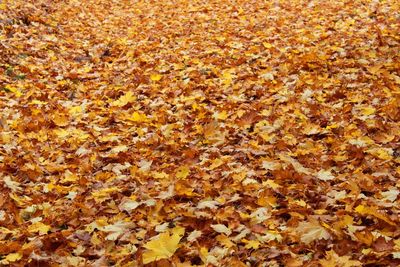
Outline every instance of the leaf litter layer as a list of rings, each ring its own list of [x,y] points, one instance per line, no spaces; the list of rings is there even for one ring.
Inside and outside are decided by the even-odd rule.
[[[396,0],[368,1],[263,1],[259,0],[245,1],[119,1],[115,0],[59,1],[5,0],[0,3],[0,187],[0,264],[16,266],[139,266],[145,264],[165,266],[398,266],[400,262],[399,216],[400,134],[400,2]]]

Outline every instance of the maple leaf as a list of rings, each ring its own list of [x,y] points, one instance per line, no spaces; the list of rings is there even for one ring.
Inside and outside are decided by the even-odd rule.
[[[259,238],[260,241],[267,242],[275,240],[279,242],[281,242],[283,238],[281,234],[280,234],[276,231],[268,231],[267,233]]]
[[[217,119],[222,120],[226,120],[228,117],[228,113],[224,110],[220,112],[218,112],[213,116]]]
[[[151,73],[150,78],[152,81],[157,81],[161,80],[162,76],[163,75],[157,74],[152,74]]]
[[[124,210],[130,212],[138,207],[141,203],[138,202],[131,199],[124,199],[119,206],[120,210]]]
[[[309,222],[300,222],[296,230],[301,236],[300,240],[304,243],[309,244],[313,242],[314,241],[321,239],[329,239],[330,235],[328,231],[317,222],[316,221],[313,221]]]
[[[327,181],[335,179],[335,175],[334,177],[331,172],[328,170],[320,170],[317,174],[317,178],[324,181]]]
[[[227,69],[222,72],[222,81],[225,86],[227,86],[231,84],[232,82],[232,72],[234,72],[230,69]]]
[[[11,85],[7,85],[3,88],[7,91],[13,92],[14,93],[16,97],[21,97],[22,95],[21,91],[13,86]]]
[[[169,174],[168,174],[164,172],[152,172],[152,176],[157,179],[165,179],[169,178]]]
[[[219,235],[215,238],[219,243],[225,247],[230,248],[234,246],[235,244],[231,241],[229,237],[224,234],[220,234],[222,235]]]
[[[147,116],[145,114],[141,113],[135,111],[130,118],[127,118],[130,120],[134,122],[143,122],[147,121]]]
[[[28,227],[28,231],[32,233],[34,233],[36,232],[40,234],[41,235],[47,234],[48,232],[51,228],[50,226],[45,224],[41,222],[36,222]]]
[[[23,255],[17,252],[18,253],[11,253],[7,255],[4,259],[0,260],[0,263],[5,264],[9,264],[13,262],[15,262],[21,259]]]
[[[266,180],[268,181],[263,182],[263,185],[266,185],[270,187],[275,190],[276,189],[277,189],[282,186],[278,184],[274,181],[270,179]]]
[[[120,145],[115,147],[114,147],[108,152],[111,154],[113,154],[127,151],[128,150],[128,146],[124,145]]]
[[[224,164],[224,161],[219,158],[218,158],[214,160],[213,160],[211,165],[209,167],[210,170],[212,170]]]
[[[150,170],[151,168],[152,162],[154,161],[149,160],[151,161],[146,160],[142,160],[138,163],[138,167],[139,167],[141,171],[146,172]]]
[[[274,161],[265,160],[263,161],[262,162],[262,167],[267,170],[277,170],[280,166],[280,164],[279,163]]]
[[[146,243],[143,247],[147,249],[142,255],[144,264],[148,264],[148,263],[162,259],[166,259],[171,257],[175,252],[178,248],[179,243],[185,232],[185,228],[178,226],[166,232],[162,233],[155,237],[150,241]]]
[[[191,232],[187,238],[188,241],[191,242],[195,241],[198,238],[202,235],[202,232],[198,230],[194,230],[192,233]]]
[[[273,45],[267,42],[263,42],[263,46],[268,49],[272,48],[273,46]]]
[[[53,115],[53,119],[52,119],[54,123],[58,126],[62,126],[60,127],[67,126],[69,124],[69,120],[68,117],[61,113],[62,114],[58,113],[57,113]]]
[[[392,153],[393,153],[391,149],[385,148],[372,148],[365,151],[377,157],[380,159],[384,160],[388,160],[392,159]]]
[[[362,215],[370,215],[380,219],[391,225],[396,225],[396,223],[386,216],[378,211],[377,208],[373,207],[366,206],[362,205],[358,205],[354,210],[358,213]]]
[[[227,235],[228,237],[232,232],[229,228],[222,224],[217,224],[215,225],[214,225],[209,226],[215,230],[215,231],[219,233],[223,233]]]
[[[326,253],[326,258],[319,261],[319,262],[322,266],[331,267],[355,267],[362,266],[362,262],[355,260],[351,260],[351,256],[339,256],[335,251],[331,250]]]
[[[64,176],[65,178],[61,181],[64,183],[71,182],[75,182],[79,179],[77,175],[68,170],[67,169]]]
[[[126,95],[121,96],[118,100],[113,101],[111,104],[112,106],[121,107],[122,107],[128,104],[129,103],[134,102],[136,100],[136,96],[134,96],[133,92],[130,91],[125,94]]]
[[[249,240],[243,239],[242,242],[246,243],[245,248],[250,249],[258,249],[261,244],[258,240]]]
[[[106,236],[106,240],[117,240],[119,236],[120,236],[126,232],[127,230],[133,226],[133,223],[129,222],[122,221],[118,221],[113,224],[102,226],[104,227],[99,228],[99,230],[110,233]]]
[[[186,179],[190,172],[190,168],[189,170],[188,166],[182,166],[178,168],[176,173],[176,177],[180,179]]]
[[[387,201],[394,202],[397,198],[400,192],[397,188],[393,188],[387,191],[382,192],[381,194],[383,198],[382,199]]]
[[[222,204],[217,201],[213,200],[204,200],[200,202],[199,202],[197,206],[198,209],[202,209],[206,208],[215,209],[220,205]]]
[[[14,192],[16,192],[22,190],[21,186],[20,188],[20,183],[19,183],[10,179],[12,178],[9,176],[5,176],[3,180],[6,186],[12,190]]]

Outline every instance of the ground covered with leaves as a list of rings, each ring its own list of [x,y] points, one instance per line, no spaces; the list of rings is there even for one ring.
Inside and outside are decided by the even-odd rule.
[[[156,1],[78,0],[59,1],[41,0],[2,0],[0,8],[0,265],[25,266],[213,266],[398,266],[400,262],[399,194],[400,155],[400,0],[287,1],[237,0]]]

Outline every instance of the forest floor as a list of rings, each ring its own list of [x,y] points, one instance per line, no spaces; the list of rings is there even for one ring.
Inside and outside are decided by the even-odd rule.
[[[330,267],[377,266],[399,266],[400,262],[400,145],[400,0],[341,0],[337,1],[187,0],[67,0],[2,0],[0,8],[0,265],[23,266],[211,266],[326,266]]]

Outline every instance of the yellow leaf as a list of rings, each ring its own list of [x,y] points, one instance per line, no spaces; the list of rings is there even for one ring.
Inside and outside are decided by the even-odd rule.
[[[101,244],[102,242],[103,241],[99,238],[97,233],[95,231],[92,236],[90,241],[91,241],[92,244],[97,245]]]
[[[163,75],[157,74],[152,74],[151,73],[150,78],[152,81],[157,81],[161,80],[162,76]]]
[[[20,197],[17,195],[13,193],[11,193],[10,196],[17,204],[18,206],[22,206],[25,205],[26,201],[29,200],[31,199],[29,198],[28,200],[26,196],[24,197]]]
[[[306,207],[307,205],[307,204],[304,200],[300,199],[302,200],[296,200],[292,203],[294,203],[302,207]]]
[[[137,99],[136,98],[131,91],[130,91],[125,94],[126,95],[121,96],[118,100],[113,101],[111,104],[113,106],[122,107],[128,104],[129,103],[133,102]]]
[[[212,170],[220,166],[224,163],[221,159],[217,158],[218,159],[213,160],[212,164],[210,165],[209,169]]]
[[[60,127],[67,126],[69,124],[69,120],[68,117],[64,115],[59,113],[55,113],[52,120],[53,120],[53,122],[58,126],[62,126]]]
[[[178,226],[166,232],[160,234],[150,241],[146,243],[143,247],[147,249],[143,254],[143,263],[146,264],[162,259],[166,259],[172,256],[178,248],[179,242],[184,234],[185,230],[183,227]]]
[[[227,119],[228,115],[226,111],[225,110],[223,111],[218,113],[217,115],[217,119],[223,120]]]
[[[248,240],[244,239],[242,240],[245,244],[246,242],[245,248],[248,249],[258,249],[260,245],[260,242],[257,240]]]
[[[16,88],[10,85],[6,85],[5,88],[6,90],[11,92],[15,94],[16,97],[18,97],[22,96],[22,93]]]
[[[392,157],[389,152],[389,149],[379,148],[373,148],[366,151],[374,156],[379,158],[383,160],[388,160],[392,159]]]
[[[361,113],[362,115],[367,116],[374,114],[376,111],[376,109],[372,107],[366,107],[362,109],[361,108]]]
[[[362,215],[370,215],[382,220],[391,225],[395,226],[396,224],[389,218],[383,214],[379,213],[377,209],[374,207],[370,207],[362,205],[358,205],[355,209],[356,212]]]
[[[90,66],[86,66],[81,70],[85,73],[90,73],[88,72],[92,71],[92,67]]]
[[[268,181],[263,182],[263,186],[264,184],[269,186],[270,187],[275,190],[276,189],[282,186],[278,184],[274,181],[270,179],[266,180]]]
[[[147,120],[147,116],[145,114],[139,113],[135,111],[132,115],[132,117],[130,119],[131,121],[136,122],[143,122]]]
[[[228,248],[230,248],[234,246],[235,245],[226,235],[222,234],[216,237],[216,240],[222,245]]]
[[[351,260],[351,256],[339,256],[335,251],[331,250],[326,253],[326,259],[323,259],[319,261],[323,267],[355,267],[362,266],[361,262],[357,260]]]
[[[197,194],[193,192],[195,190],[189,186],[186,182],[180,182],[178,181],[175,185],[175,194],[181,196],[181,195],[186,196],[196,196]]]
[[[199,255],[203,262],[207,262],[207,258],[209,253],[207,248],[205,247],[201,247],[199,251]]]
[[[83,110],[81,106],[75,106],[70,108],[69,107],[69,112],[71,115],[75,115],[79,114],[83,112]]]
[[[65,177],[62,181],[63,183],[68,182],[75,182],[79,179],[77,175],[73,173],[68,170],[65,173],[64,177]]]
[[[186,166],[182,166],[178,168],[176,173],[176,177],[180,179],[184,179],[189,175],[190,171],[190,169]]]
[[[17,261],[21,259],[22,258],[22,254],[18,253],[13,253],[9,254],[3,259],[8,262],[8,263]]]
[[[119,188],[117,187],[112,187],[108,188],[104,188],[94,192],[92,194],[93,197],[96,202],[100,202],[104,200],[110,196],[110,194],[115,192],[119,190]]]
[[[272,48],[273,47],[272,44],[271,44],[267,42],[263,42],[263,46],[268,49]]]
[[[39,100],[35,99],[31,101],[30,104],[35,105],[45,105],[48,103],[46,102],[41,101]]]
[[[232,82],[232,74],[230,69],[229,69],[222,71],[222,80],[224,85],[226,85],[226,86],[231,84]]]
[[[217,36],[215,39],[221,42],[223,42],[227,39],[225,37],[221,36]]]
[[[48,225],[44,224],[41,222],[36,222],[28,227],[28,231],[31,233],[35,233],[37,232],[41,235],[47,234],[51,227]]]
[[[169,175],[167,173],[163,172],[153,172],[152,175],[154,178],[159,179],[164,179],[169,178]]]

